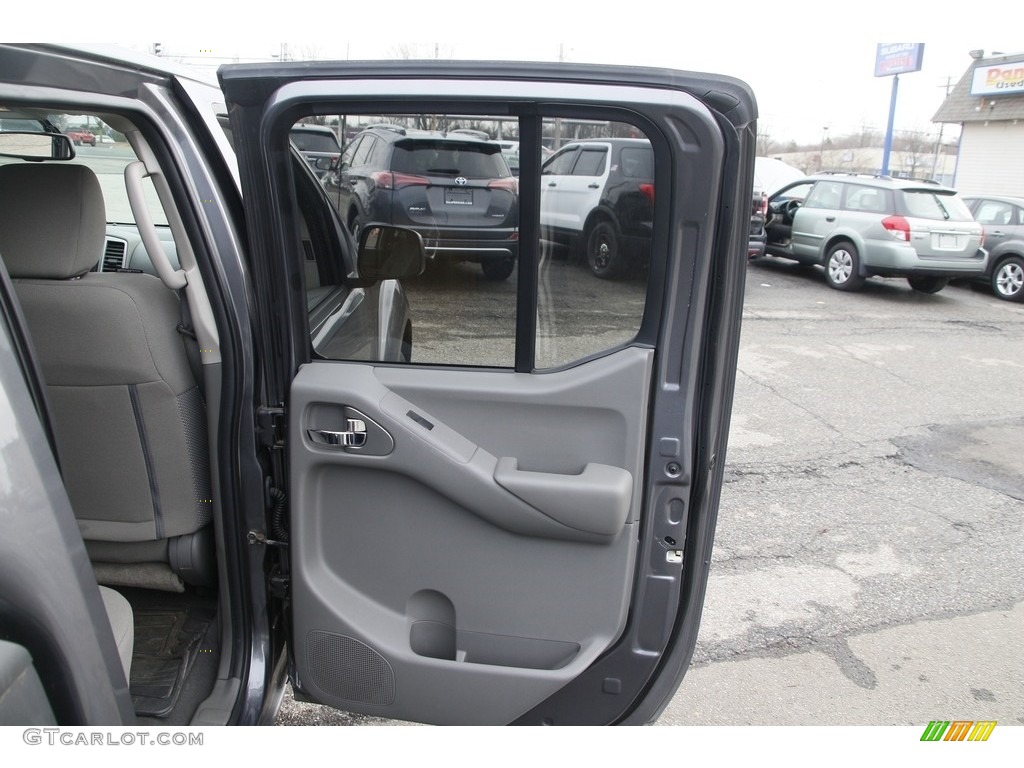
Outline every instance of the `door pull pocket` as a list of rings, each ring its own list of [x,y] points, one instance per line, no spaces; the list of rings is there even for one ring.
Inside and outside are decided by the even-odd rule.
[[[597,463],[588,463],[579,475],[569,475],[519,470],[517,460],[511,456],[498,459],[493,476],[498,485],[558,522],[570,528],[604,536],[615,536],[622,530],[627,520],[632,502],[633,480],[631,473],[624,469]]]

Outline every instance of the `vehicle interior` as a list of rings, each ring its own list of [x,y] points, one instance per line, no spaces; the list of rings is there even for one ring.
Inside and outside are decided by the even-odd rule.
[[[0,257],[11,279],[46,387],[43,421],[51,426],[54,453],[116,638],[137,718],[161,724],[222,723],[234,693],[215,694],[218,679],[228,679],[219,651],[230,634],[228,590],[220,588],[223,547],[210,460],[217,441],[220,348],[217,327],[198,263],[201,240],[180,206],[149,135],[132,115],[103,111],[72,115],[58,105],[0,108]],[[391,311],[391,327],[381,332],[376,307],[400,303],[395,280],[358,279],[356,244],[325,201],[322,188],[298,150],[292,149],[294,201],[313,349],[319,354],[355,360],[410,360],[413,329],[406,313]],[[72,121],[86,123],[112,141],[75,147],[62,130]],[[210,715],[200,711],[207,698]]]
[[[5,157],[0,168],[0,254],[14,285],[46,385],[46,396],[60,470],[117,639],[137,716],[163,723],[188,723],[216,680],[219,650],[217,562],[210,464],[211,403],[204,395],[203,363],[217,359],[217,331],[187,231],[145,137],[122,115],[98,114],[91,117],[120,138],[115,143],[79,148],[79,157],[69,162],[31,162]],[[46,108],[26,110],[43,125],[59,125],[65,114]]]
[[[76,147],[74,159],[33,162],[7,157],[0,161],[0,254],[14,285],[46,386],[47,412],[66,489],[107,610],[139,722],[163,725],[215,723],[222,717],[228,692],[217,692],[227,677],[223,655],[232,632],[229,591],[220,588],[223,546],[217,524],[225,512],[217,508],[210,460],[217,441],[217,401],[203,363],[220,360],[217,330],[198,264],[197,234],[189,228],[147,136],[128,116],[100,111],[90,116],[124,138],[111,145]],[[380,288],[347,283],[356,268],[349,232],[312,198],[321,190],[301,156],[293,152],[298,187],[294,194],[305,261],[303,271],[314,351],[326,358],[409,360],[411,339],[406,327],[399,346],[387,350],[358,335],[342,333],[338,320],[349,316],[349,294]],[[566,649],[556,644],[534,660],[532,646],[513,667],[558,667]],[[30,111],[57,131],[66,113],[43,105]],[[287,530],[268,534],[287,538]]]

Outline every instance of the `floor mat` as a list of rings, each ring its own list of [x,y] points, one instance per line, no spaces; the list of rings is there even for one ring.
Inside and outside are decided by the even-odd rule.
[[[190,668],[200,650],[200,643],[210,623],[209,619],[192,615],[187,608],[177,610],[159,609],[135,609],[135,636],[131,672],[130,690],[136,714],[140,716],[163,717],[170,713],[177,701]]]

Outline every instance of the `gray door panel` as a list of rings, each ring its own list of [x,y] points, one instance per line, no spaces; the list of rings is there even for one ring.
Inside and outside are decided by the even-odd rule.
[[[292,679],[300,695],[347,710],[436,723],[583,723],[650,722],[679,683],[694,651],[718,502],[738,342],[754,148],[756,108],[748,87],[730,78],[656,70],[446,62],[345,64],[228,67],[219,70],[236,140],[260,316],[261,354],[267,362],[259,404],[272,418],[284,402],[288,437],[267,463],[276,486],[289,492],[290,548],[268,550],[265,565],[287,588]],[[478,115],[517,119],[527,148],[520,179],[520,247],[515,297],[515,368],[523,373],[481,368],[433,368],[309,359],[304,297],[293,275],[302,257],[284,190],[288,182],[280,137],[299,114],[369,114]],[[631,347],[554,372],[543,367],[570,363],[577,355],[550,360],[541,324],[552,298],[538,278],[543,272],[552,179],[538,173],[537,154],[551,119],[606,125],[610,133],[626,122],[649,138],[656,157],[657,194],[642,315]]]
[[[325,702],[347,709],[398,718],[421,719],[426,711],[436,723],[491,723],[512,721],[580,674],[614,641],[624,626],[635,564],[652,350],[629,348],[566,371],[541,374],[449,369],[432,370],[320,361],[302,367],[293,383],[291,401],[292,552],[295,674],[301,688]],[[310,430],[345,431],[355,411],[366,419],[364,446],[326,446],[309,438]]]

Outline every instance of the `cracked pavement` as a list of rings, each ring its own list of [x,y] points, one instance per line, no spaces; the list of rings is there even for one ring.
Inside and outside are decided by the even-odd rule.
[[[1009,724],[1024,724],[1024,494],[1024,308],[967,287],[952,286],[933,296],[912,293],[904,280],[870,280],[859,294],[843,294],[827,288],[822,272],[767,259],[750,265],[732,427],[709,586],[693,666],[658,724],[755,725],[919,724],[935,718],[990,719]]]

